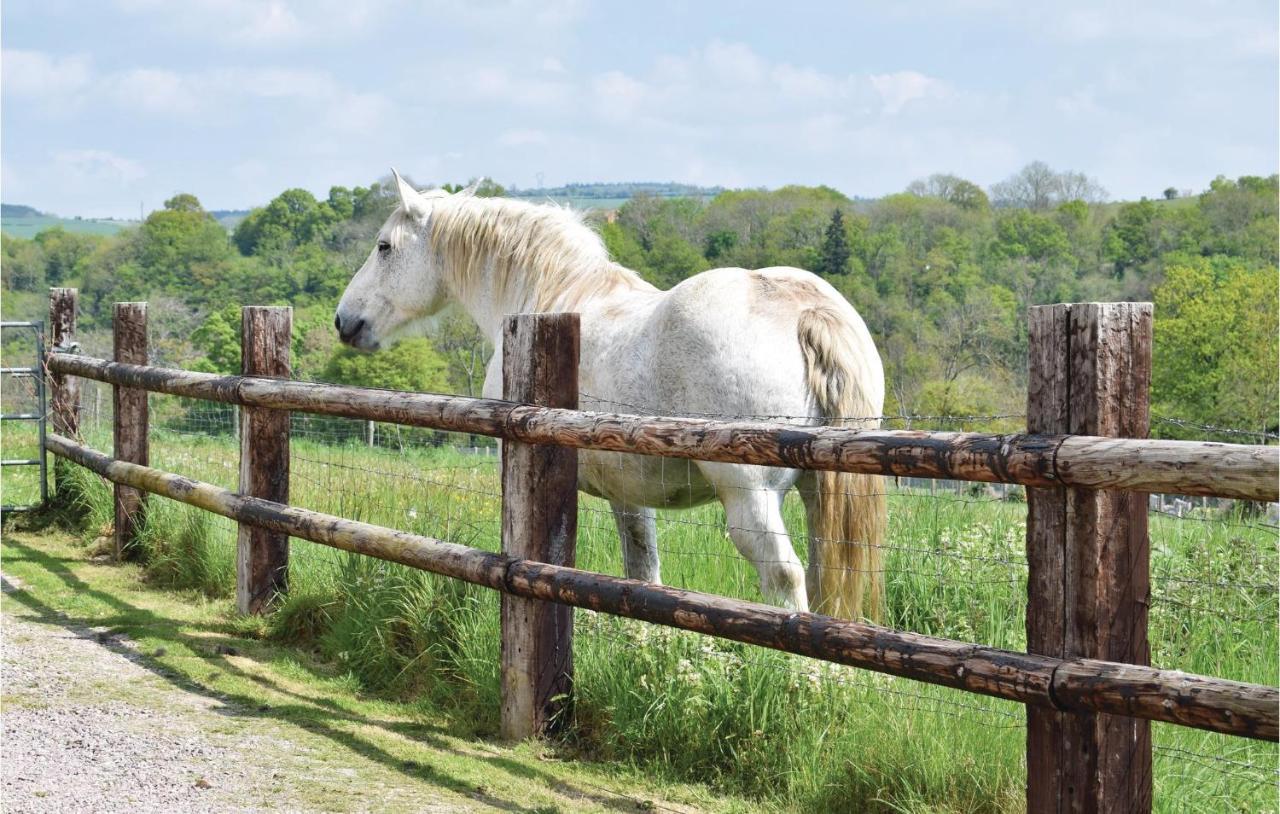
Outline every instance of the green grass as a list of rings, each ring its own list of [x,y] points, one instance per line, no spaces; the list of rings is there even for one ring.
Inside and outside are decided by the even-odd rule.
[[[571,760],[547,744],[530,743],[512,746],[482,741],[464,718],[420,702],[407,703],[367,696],[353,675],[309,648],[284,646],[270,640],[263,620],[236,616],[231,601],[191,590],[163,590],[147,585],[148,574],[135,564],[115,565],[90,555],[83,545],[64,533],[10,528],[0,546],[7,583],[2,605],[7,618],[19,617],[52,629],[104,628],[135,643],[131,657],[151,674],[140,681],[94,683],[91,697],[77,694],[65,700],[78,704],[111,703],[158,709],[163,717],[182,716],[188,705],[171,703],[170,688],[215,700],[225,723],[204,734],[225,739],[234,754],[242,754],[246,744],[262,744],[273,751],[253,760],[273,778],[268,786],[237,802],[253,810],[403,812],[406,800],[430,800],[441,811],[489,809],[531,813],[640,811],[652,803],[663,808],[747,814],[762,809],[749,801],[712,794],[704,785],[657,784],[632,767]],[[5,686],[0,704],[40,705],[18,687]]]
[[[784,810],[827,811],[996,812],[1023,810],[1023,710],[1013,704],[579,611],[575,646],[577,702],[565,753],[634,767],[656,783],[691,781]],[[496,594],[420,572],[296,541],[291,559],[291,591],[266,626],[270,637],[306,649],[365,693],[425,705],[485,736],[497,732],[498,603]],[[887,601],[892,627],[1017,650],[1025,649],[1025,505],[983,496],[894,492],[890,499]],[[1153,591],[1151,631],[1154,664],[1227,678],[1274,685],[1277,666],[1276,535],[1264,527],[1211,516],[1184,520],[1155,516],[1151,523]],[[500,503],[495,459],[418,446],[383,451],[321,442],[336,425],[306,424],[326,432],[294,431],[290,501],[301,506],[489,549],[498,547]],[[1276,746],[1156,724],[1156,808],[1160,811],[1275,811]],[[234,588],[234,524],[155,498],[143,532],[151,582],[224,600]],[[754,573],[725,539],[722,511],[716,505],[661,516],[659,529],[664,575],[668,584],[758,600]],[[237,448],[229,438],[152,431],[152,465],[230,487],[235,487]],[[583,496],[579,521],[579,567],[621,574],[616,537],[606,503]],[[91,538],[109,527],[110,494],[96,477],[73,471]],[[789,529],[802,530],[802,511],[794,496],[784,506]],[[109,449],[101,434],[90,442]],[[670,477],[684,476],[680,461]]]
[[[138,226],[136,221],[117,221],[101,219],[69,218],[61,218],[42,214],[33,216],[17,217],[5,217],[0,220],[0,230],[11,236],[30,239],[43,230],[60,227],[69,232],[99,235],[113,235],[127,228]]]

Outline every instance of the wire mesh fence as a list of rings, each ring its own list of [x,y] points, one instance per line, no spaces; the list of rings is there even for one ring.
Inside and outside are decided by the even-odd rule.
[[[798,735],[793,728],[826,719],[827,738],[932,739],[945,754],[971,749],[980,774],[1012,789],[1022,786],[1024,713],[1016,706],[917,683],[719,642],[583,611],[578,614],[576,651],[580,716],[609,715],[640,740],[668,715],[694,716],[710,731],[741,740],[736,749]],[[1025,490],[999,485],[879,478],[877,489],[888,504],[888,531],[881,542],[886,624],[892,628],[1024,651],[1027,586]],[[1150,630],[1153,664],[1254,683],[1273,683],[1277,663],[1278,563],[1275,506],[1152,495],[1150,519],[1152,592]],[[296,413],[291,417],[291,504],[490,550],[500,547],[502,501],[496,441],[489,438]],[[664,459],[654,471],[662,493],[699,498],[697,507],[657,509],[653,522],[663,582],[674,586],[752,600],[762,599],[758,571],[735,545],[734,534],[783,535],[796,561],[809,557],[804,503],[794,489],[778,498],[782,529],[729,523],[721,504],[724,488],[779,495],[776,486],[710,486],[695,461]],[[1208,811],[1265,807],[1277,779],[1275,745],[1157,724],[1154,730],[1157,798],[1179,803],[1169,810]],[[152,395],[151,465],[236,489],[239,459],[237,410],[227,405]],[[404,621],[396,635],[413,641],[411,620],[440,619],[382,592],[380,585],[406,590],[428,577],[382,563],[357,564],[352,556],[299,542],[292,553],[291,592],[313,599],[331,621],[361,601],[399,603]],[[479,692],[496,680],[497,596],[486,592],[433,588],[432,601],[452,608],[450,669]],[[613,505],[600,497],[580,496],[578,567],[607,574],[625,573]],[[173,557],[199,549],[208,569],[234,585],[235,524],[203,514],[174,519]],[[883,424],[920,429],[1015,431],[1023,417],[1012,415],[883,417]],[[81,432],[97,448],[110,449],[110,386],[83,382]],[[612,403],[583,394],[582,408],[636,413],[645,406]],[[753,723],[732,718],[731,698],[750,692]],[[417,669],[444,658],[434,641],[407,659]],[[700,417],[815,423],[804,416],[704,415]],[[1221,439],[1225,428],[1182,422],[1178,430]],[[598,465],[626,467],[631,456],[598,452]],[[640,497],[620,494],[616,503],[641,505]],[[410,668],[388,670],[401,682]],[[379,640],[377,647],[418,647]],[[859,545],[865,541],[825,540],[829,544]],[[360,657],[349,647],[345,656],[353,666]]]

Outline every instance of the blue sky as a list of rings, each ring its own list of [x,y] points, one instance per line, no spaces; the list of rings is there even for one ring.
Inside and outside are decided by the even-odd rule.
[[[1158,195],[1168,186],[1199,191],[1216,175],[1271,174],[1278,164],[1277,5],[1270,2],[1078,2],[1051,4],[987,0],[899,3],[660,2],[607,3],[584,0],[448,0],[444,2],[217,0],[6,0],[3,6],[2,138],[0,180],[4,200],[64,214],[135,217],[177,191],[193,192],[209,208],[247,208],[297,185],[323,195],[332,184],[368,184],[395,166],[423,184],[483,176],[524,187],[579,181],[671,180],[738,187],[826,183],[852,196],[891,193],[932,172],[951,172],[989,186],[1033,159],[1090,174],[1119,199]]]

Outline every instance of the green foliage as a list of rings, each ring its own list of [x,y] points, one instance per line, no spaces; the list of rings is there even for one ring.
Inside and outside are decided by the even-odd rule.
[[[0,238],[0,273],[4,289],[8,291],[37,291],[43,289],[47,283],[46,257],[40,245],[33,241],[2,234]]]
[[[47,285],[58,286],[75,275],[78,265],[92,254],[95,248],[103,242],[101,238],[92,235],[72,233],[60,227],[40,231],[33,240],[44,251]]]
[[[1070,249],[1066,231],[1050,217],[1019,209],[1003,214],[996,219],[996,240],[993,246],[995,254],[1006,259],[1024,258],[1036,261],[1058,260],[1066,257]]]
[[[1233,182],[1220,176],[1211,183],[1210,189],[1199,197],[1199,210],[1208,227],[1204,248],[1204,254],[1220,253],[1255,260],[1274,266],[1278,263],[1276,238],[1280,223],[1277,218],[1278,196],[1280,192],[1280,177],[1272,175],[1268,177],[1244,176]]]
[[[841,275],[847,273],[852,252],[851,251],[842,212],[838,207],[832,213],[830,222],[827,228],[822,246],[820,260],[816,270],[820,273],[829,276]]]
[[[204,356],[191,367],[196,370],[224,374],[237,374],[241,372],[241,319],[240,308],[235,305],[228,305],[221,309],[210,313],[193,333],[191,338],[193,344]]]
[[[334,353],[321,373],[323,379],[331,382],[365,387],[422,392],[443,392],[448,390],[447,364],[423,337],[403,340],[392,348],[371,353],[366,353],[343,347]]]
[[[1121,277],[1126,269],[1147,262],[1154,257],[1156,249],[1155,235],[1153,226],[1157,212],[1155,204],[1143,197],[1139,202],[1122,205],[1117,215],[1105,232],[1102,250],[1104,259],[1113,263],[1116,275]]]
[[[1166,269],[1164,282],[1155,290],[1155,341],[1152,390],[1156,412],[1202,423],[1259,430],[1275,430],[1279,408],[1275,375],[1280,366],[1277,314],[1280,310],[1274,269],[1249,265],[1241,259],[1217,258],[1190,258]]]
[[[255,209],[237,225],[233,237],[242,254],[271,256],[286,253],[295,247],[326,238],[330,229],[340,218],[328,201],[318,202],[310,192],[296,188],[284,191],[263,208]],[[330,193],[331,198],[336,197],[338,209],[355,211],[355,202],[343,189],[335,187]]]
[[[1237,259],[1253,274],[1276,280],[1277,176],[1218,179],[1200,196],[1106,205],[1102,188],[1085,176],[1034,163],[992,189],[994,208],[981,187],[952,174],[936,174],[912,183],[904,193],[856,203],[828,187],[789,186],[776,190],[736,190],[685,198],[638,194],[598,225],[611,257],[664,290],[709,267],[799,266],[819,273],[859,309],[883,353],[892,410],[907,413],[1014,412],[1021,408],[1026,353],[1025,310],[1031,305],[1063,301],[1149,299],[1160,289],[1158,315],[1175,310],[1191,289],[1178,271],[1162,286],[1169,270]],[[302,189],[287,190],[240,221],[231,239],[191,194],[176,195],[138,227],[111,237],[92,237],[52,228],[27,241],[4,234],[2,265],[6,315],[40,318],[42,309],[30,307],[49,284],[80,286],[83,332],[108,328],[111,302],[133,298],[165,303],[174,317],[161,344],[167,362],[226,372],[238,370],[238,305],[286,303],[295,308],[295,370],[301,375],[352,379],[382,387],[397,376],[377,357],[360,357],[338,347],[332,324],[335,304],[397,198],[393,188],[377,182],[365,187],[333,186],[322,201]],[[477,393],[488,349],[472,327],[456,319],[403,360],[414,367],[400,385]],[[1267,385],[1265,342],[1240,343],[1237,362],[1219,364],[1208,389],[1218,393],[1207,404],[1196,400],[1194,378],[1183,388],[1165,386],[1163,409],[1171,415],[1201,414],[1218,402],[1243,419],[1257,410],[1234,403],[1253,387]],[[1157,338],[1156,379],[1171,383],[1169,366],[1186,374]],[[1214,319],[1202,315],[1184,323],[1189,336],[1214,332]],[[1222,295],[1212,295],[1204,313],[1235,306]],[[502,187],[485,180],[476,194],[502,194]],[[1247,377],[1235,391],[1223,383]]]
[[[488,177],[480,179],[471,179],[466,185],[444,183],[441,188],[451,193],[458,192],[473,184],[477,186],[474,193],[477,197],[500,197],[506,194],[505,187]]]
[[[203,210],[193,195],[179,195],[166,201],[165,208],[149,215],[138,231],[135,253],[137,268],[145,275],[147,288],[158,286],[168,289],[185,287],[196,269],[216,268],[229,258],[231,251],[226,232],[213,217]]]

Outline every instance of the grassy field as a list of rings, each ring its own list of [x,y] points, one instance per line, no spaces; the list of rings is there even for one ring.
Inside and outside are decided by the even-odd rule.
[[[1022,810],[1024,717],[1018,705],[578,611],[577,700],[571,734],[558,748],[564,756],[613,761],[641,770],[656,783],[692,781],[784,811],[1000,812]],[[366,692],[437,710],[478,737],[497,730],[497,596],[489,591],[298,541],[293,548],[290,594],[267,624],[269,635],[307,650]],[[887,563],[887,623],[896,628],[1019,650],[1025,648],[1025,505],[977,493],[936,495],[892,490]],[[1155,665],[1274,685],[1278,659],[1275,531],[1255,523],[1206,514],[1197,518],[1152,517],[1153,599],[1151,633]],[[290,501],[298,505],[489,549],[498,547],[500,500],[495,458],[423,445],[429,438],[378,431],[395,449],[372,449],[336,438],[364,436],[359,426],[300,420],[294,430]],[[1157,811],[1275,811],[1275,746],[1156,724]],[[226,598],[234,587],[234,524],[155,498],[145,524],[146,577],[156,585]],[[716,505],[660,517],[659,536],[665,581],[674,585],[756,600],[755,575],[726,540],[722,511]],[[237,448],[228,436],[153,431],[152,465],[234,488]],[[605,503],[583,496],[579,521],[579,567],[621,574],[616,537]],[[77,470],[70,474],[83,503],[87,538],[108,533],[110,492],[96,477]],[[801,508],[793,497],[784,508],[789,529],[802,529]],[[109,450],[109,432],[89,426],[89,442]],[[191,425],[210,430],[228,419],[210,414]],[[685,463],[673,463],[669,478],[683,477]]]
[[[113,235],[125,229],[139,225],[134,221],[75,218],[63,218],[42,214],[25,216],[7,216],[0,220],[0,230],[11,236],[30,239],[43,230],[58,227],[74,233],[102,235]]]

